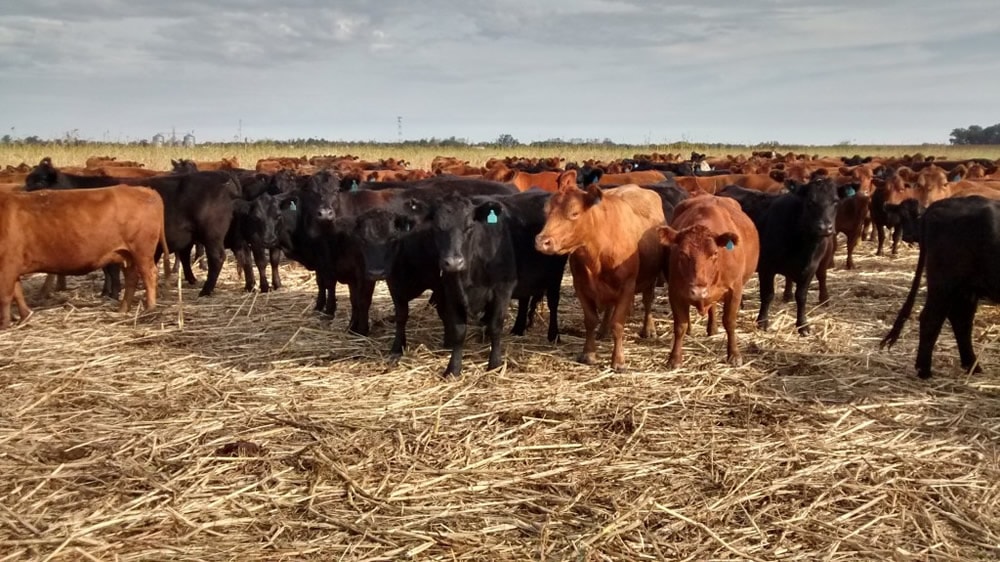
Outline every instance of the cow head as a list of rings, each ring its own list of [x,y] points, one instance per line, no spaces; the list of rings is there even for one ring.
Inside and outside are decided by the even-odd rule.
[[[60,176],[59,170],[53,165],[50,157],[44,157],[36,167],[31,170],[25,179],[25,191],[30,191],[58,187]]]
[[[464,196],[449,194],[439,203],[434,212],[432,221],[435,245],[438,252],[441,270],[447,273],[466,272],[474,254],[495,246],[498,240],[505,235],[507,213],[504,207],[499,201],[491,200],[476,202]]]
[[[740,236],[734,232],[716,233],[703,224],[696,224],[678,231],[669,226],[659,227],[658,232],[661,244],[670,248],[670,262],[669,269],[672,284],[676,278],[682,281],[684,296],[694,303],[701,303],[707,307],[707,301],[717,295],[711,295],[712,290],[720,285],[722,269],[719,263],[720,254],[734,251],[740,243]],[[705,313],[704,307],[699,305],[699,312]]]
[[[367,211],[354,218],[345,217],[338,220],[336,228],[350,231],[361,247],[365,262],[366,276],[372,280],[385,279],[390,275],[393,262],[400,241],[415,230],[417,223],[413,217],[384,208],[376,208]]]
[[[950,195],[950,189],[947,176],[944,170],[935,166],[931,166],[921,171],[916,177],[914,184],[915,193],[919,204],[924,208],[937,201],[946,198]]]
[[[276,196],[265,193],[250,201],[246,216],[253,231],[260,235],[261,244],[268,248],[273,248],[279,246],[279,230],[284,217],[284,212],[279,205],[279,201]]]
[[[920,205],[916,198],[911,198],[901,202],[897,205],[886,205],[887,212],[891,213],[898,220],[901,231],[901,237],[904,242],[911,243],[917,242],[919,232],[919,222],[924,210]]]
[[[313,238],[319,237],[324,231],[332,227],[332,223],[336,216],[335,202],[339,184],[339,179],[336,174],[328,170],[321,170],[307,179],[304,186],[300,190],[301,214],[302,224],[308,237]]]
[[[189,159],[175,160],[171,159],[172,172],[176,174],[191,173],[199,171],[196,163]]]
[[[799,198],[802,206],[802,211],[799,217],[800,223],[799,227],[802,232],[821,237],[833,234],[834,230],[837,204],[839,200],[838,190],[834,182],[828,178],[821,178],[802,184],[792,181],[786,181],[786,186],[791,194]]]
[[[595,206],[600,204],[602,197],[601,189],[595,184],[591,184],[584,190],[579,189],[567,176],[564,182],[561,176],[559,190],[550,197],[545,206],[546,222],[541,232],[536,236],[535,247],[539,252],[550,255],[571,253],[586,243],[588,237],[605,235],[594,230],[591,215]]]

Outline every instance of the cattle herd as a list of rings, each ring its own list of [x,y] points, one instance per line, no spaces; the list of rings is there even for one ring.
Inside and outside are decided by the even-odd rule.
[[[254,169],[242,169],[235,158],[212,162],[174,161],[172,171],[148,170],[141,164],[104,157],[89,158],[85,167],[58,167],[49,159],[0,172],[0,327],[9,328],[15,303],[21,322],[31,314],[19,279],[28,273],[48,273],[45,291],[57,277],[104,269],[104,295],[120,300],[120,310],[127,311],[140,280],[145,289],[145,308],[155,308],[159,257],[168,276],[173,272],[166,256],[174,254],[188,284],[195,284],[191,252],[204,252],[208,274],[199,294],[212,295],[228,249],[233,252],[249,292],[257,287],[264,292],[281,287],[278,265],[283,255],[316,273],[316,311],[336,314],[336,283],[347,284],[350,297],[349,331],[367,336],[375,283],[385,281],[393,302],[395,330],[389,359],[396,362],[405,350],[410,301],[427,292],[443,324],[443,344],[453,352],[444,375],[460,375],[468,323],[483,324],[490,341],[489,370],[502,364],[501,341],[510,301],[518,303],[512,332],[520,336],[532,324],[539,301],[548,300],[548,341],[559,340],[559,291],[567,261],[584,319],[585,341],[578,361],[595,364],[598,338],[613,336],[612,369],[624,368],[623,334],[638,293],[644,308],[639,337],[654,337],[652,306],[656,290],[667,291],[673,318],[673,345],[668,365],[680,367],[692,307],[707,318],[708,334],[718,331],[716,305],[721,301],[729,364],[743,362],[735,331],[745,283],[757,272],[761,294],[756,326],[767,330],[777,275],[784,277],[783,298],[796,301],[796,331],[809,334],[806,300],[814,276],[818,282],[820,303],[830,300],[826,275],[834,260],[838,232],[846,235],[846,268],[854,268],[853,251],[860,240],[877,238],[877,255],[883,255],[887,234],[894,255],[901,240],[921,246],[910,292],[882,346],[897,342],[926,270],[928,299],[920,318],[917,375],[931,376],[931,352],[946,318],[952,324],[963,369],[980,370],[970,339],[978,299],[1000,300],[1000,268],[991,257],[1000,252],[1000,163],[984,159],[952,160],[915,155],[896,158],[826,158],[758,151],[750,156],[712,158],[693,152],[689,158],[655,153],[609,162],[566,163],[560,158],[493,158],[480,168],[450,157],[435,157],[430,170],[414,169],[394,158],[368,163],[350,155],[260,159]]]

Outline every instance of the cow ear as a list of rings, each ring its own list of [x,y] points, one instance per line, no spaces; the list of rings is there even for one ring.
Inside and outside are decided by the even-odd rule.
[[[598,184],[604,173],[600,168],[594,168],[589,171],[584,175],[583,180],[584,186],[588,186],[594,184]]]
[[[841,166],[838,170],[839,174],[842,176],[850,176],[852,173],[852,169],[846,166]]]
[[[668,246],[674,243],[678,236],[679,232],[671,227],[665,225],[657,228],[657,231],[660,243],[664,246]]]
[[[734,232],[726,232],[715,237],[715,242],[720,247],[731,251],[739,242],[739,235]]]
[[[781,182],[785,182],[787,178],[786,173],[783,169],[773,169],[768,174],[770,178],[776,181]]]
[[[786,188],[790,193],[799,194],[802,190],[803,185],[793,179],[787,179],[783,182]]]
[[[592,184],[587,187],[584,199],[585,206],[589,207],[600,203],[602,199],[603,194],[600,188],[597,184]]]
[[[504,210],[502,205],[496,201],[488,201],[475,207],[473,214],[473,220],[484,223],[488,225],[497,225],[504,216]]]
[[[557,181],[558,187],[560,191],[564,191],[564,188],[577,188],[577,173],[573,170],[567,170],[560,174]]]
[[[499,179],[500,182],[504,183],[513,181],[516,178],[518,171],[514,169],[507,169],[500,174]]]

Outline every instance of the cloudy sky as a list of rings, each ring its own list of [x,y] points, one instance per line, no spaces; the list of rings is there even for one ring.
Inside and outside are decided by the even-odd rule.
[[[675,141],[754,143],[775,140],[787,143],[901,143],[946,142],[951,128],[1000,122],[1000,24],[996,0],[908,0],[900,3],[875,0],[492,0],[334,0],[211,0],[3,0],[0,4],[0,134],[58,136],[75,129],[86,139],[147,138],[157,132],[194,132],[199,141],[233,139],[242,120],[242,134],[250,139],[310,137],[351,140],[396,140],[398,115],[406,138],[459,136],[478,141],[509,133],[523,141],[560,137],[609,137],[620,142]]]

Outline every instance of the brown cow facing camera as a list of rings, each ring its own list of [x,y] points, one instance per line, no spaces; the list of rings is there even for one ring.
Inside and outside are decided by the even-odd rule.
[[[17,301],[22,322],[31,312],[24,303],[19,281],[22,275],[39,272],[70,275],[83,275],[111,264],[123,264],[125,291],[119,308],[120,312],[128,312],[140,276],[145,286],[145,307],[151,311],[156,305],[157,275],[156,259],[158,250],[167,253],[164,226],[164,205],[157,191],[142,187],[120,185],[110,187],[80,190],[41,190],[33,192],[0,194],[0,329],[10,328],[12,301]]]
[[[676,207],[672,225],[659,227],[660,242],[669,248],[668,287],[669,299],[674,321],[674,340],[669,362],[670,369],[682,365],[682,343],[690,325],[690,308],[694,307],[702,315],[708,314],[708,336],[717,333],[716,302],[723,301],[723,323],[727,336],[727,360],[732,366],[742,365],[742,357],[737,344],[735,329],[744,286],[756,271],[760,250],[758,233],[751,219],[743,212],[739,203],[734,199],[705,195],[684,200]]]
[[[661,199],[654,191],[631,185],[603,190],[592,184],[585,191],[578,188],[575,181],[567,175],[545,206],[546,223],[535,239],[536,250],[544,254],[568,254],[576,294],[583,310],[586,338],[583,351],[577,360],[589,365],[596,362],[596,338],[606,336],[610,326],[614,340],[611,365],[616,371],[624,368],[623,339],[625,322],[631,312],[636,292],[643,293],[644,318],[639,337],[653,337],[654,331],[651,310],[656,282],[662,269],[663,247],[659,244],[657,228],[665,223]],[[598,316],[603,310],[604,314],[599,337],[595,334],[598,326]]]

